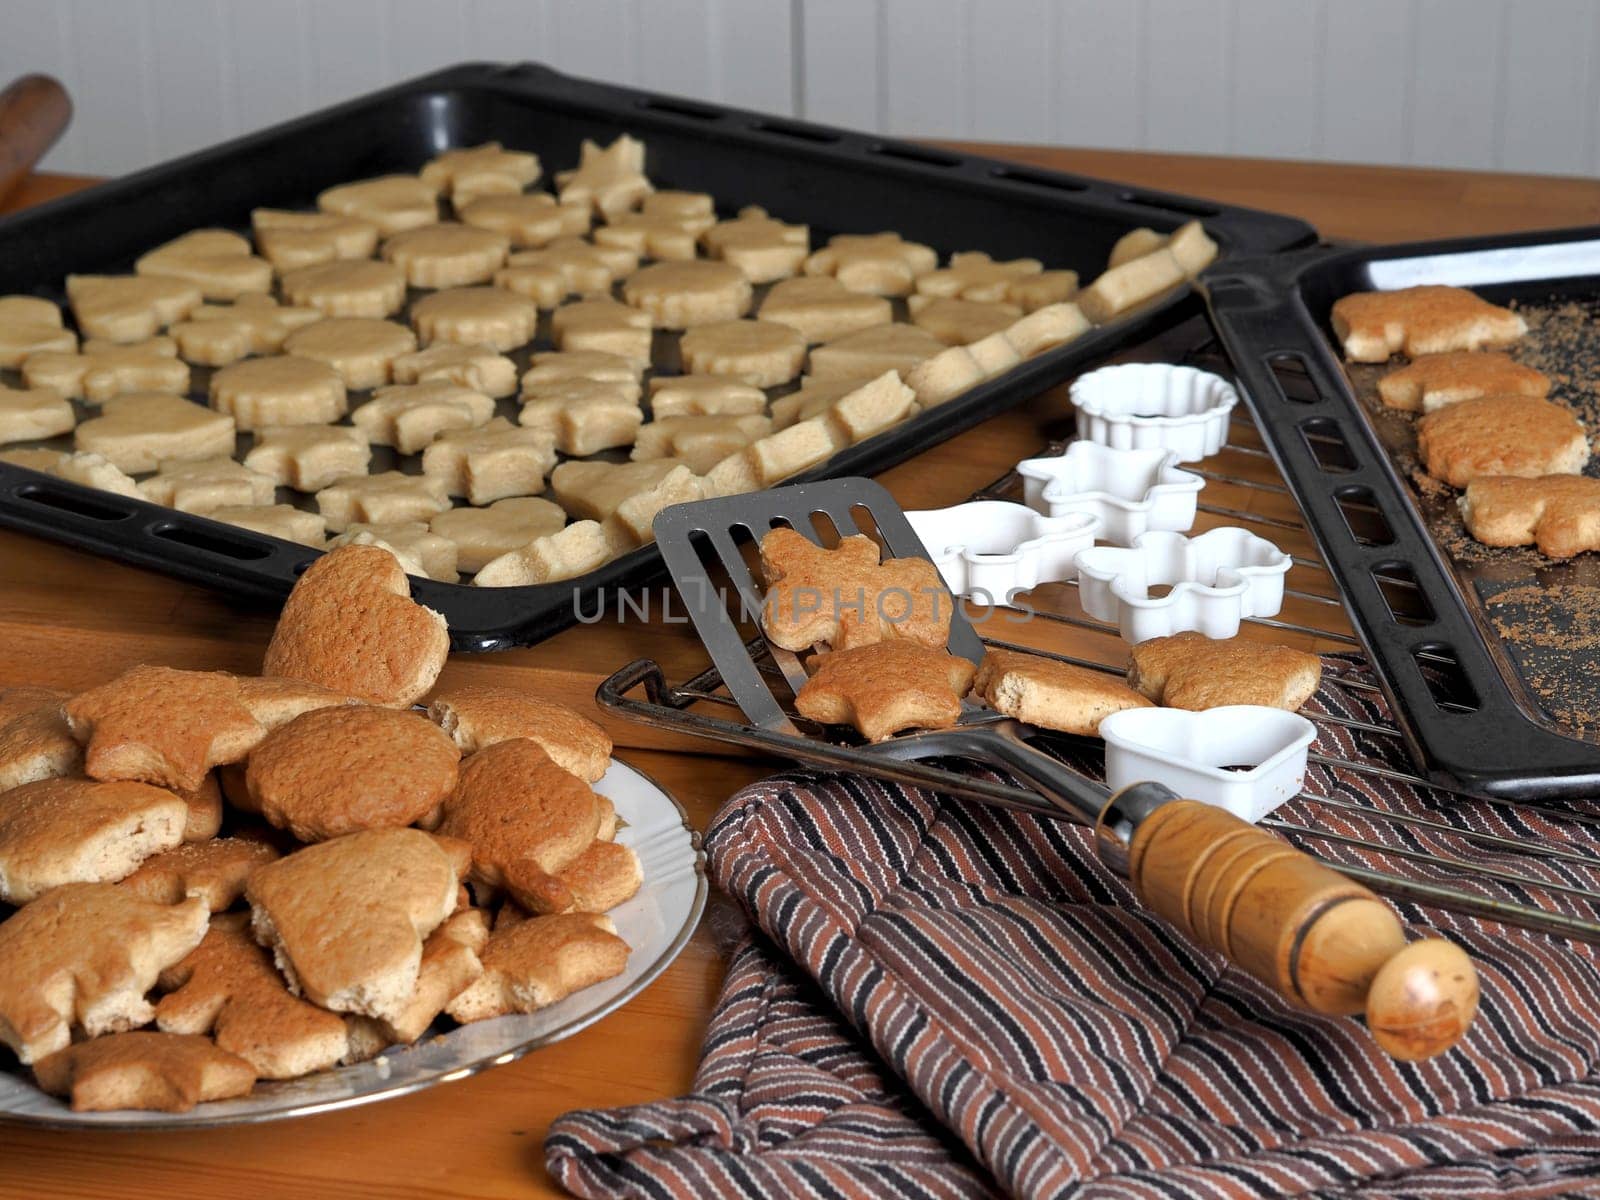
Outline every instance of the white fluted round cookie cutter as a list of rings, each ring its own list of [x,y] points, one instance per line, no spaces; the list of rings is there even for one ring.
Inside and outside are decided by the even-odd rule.
[[[938,510],[913,511],[905,514],[952,593],[1002,603],[1014,592],[1030,590],[1042,583],[1077,578],[1075,558],[1101,535],[1102,523],[1098,516],[1083,512],[1046,516],[1025,505],[1004,501],[976,501]]]
[[[1155,780],[1181,795],[1223,808],[1254,824],[1301,791],[1315,728],[1308,719],[1278,708],[1237,704],[1199,711],[1157,707],[1122,710],[1103,719],[1097,730],[1105,742],[1106,783],[1113,792],[1137,781]]]
[[[1051,518],[1074,513],[1091,513],[1103,520],[1101,539],[1123,547],[1148,530],[1186,532],[1195,522],[1198,495],[1206,482],[1199,476],[1178,468],[1176,453],[1162,449],[1118,449],[1081,439],[1072,443],[1062,455],[1025,460],[1015,467],[1024,484],[1024,503]]]
[[[1080,600],[1085,611],[1097,619],[1117,625],[1124,639],[1132,643],[1192,630],[1217,639],[1235,636],[1243,618],[1273,616],[1281,609],[1286,575],[1292,559],[1272,543],[1239,527],[1221,527],[1192,538],[1173,532],[1149,532],[1135,539],[1130,547],[1098,546],[1082,551],[1077,558]],[[1171,585],[1168,595],[1150,597],[1150,587]]]
[[[1105,367],[1079,377],[1071,386],[1070,397],[1076,409],[1081,437],[1117,449],[1167,449],[1174,452],[1179,462],[1194,462],[1218,453],[1225,443],[1230,412],[1240,399],[1236,388],[1220,376],[1191,367],[1160,363],[1130,363]]]

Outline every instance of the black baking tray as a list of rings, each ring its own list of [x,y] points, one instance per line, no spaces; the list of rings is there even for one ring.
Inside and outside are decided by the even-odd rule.
[[[1475,545],[1461,530],[1452,492],[1414,477],[1408,452],[1409,418],[1383,412],[1364,397],[1375,369],[1344,365],[1328,319],[1333,302],[1351,292],[1435,283],[1467,287],[1490,301],[1522,307],[1535,322],[1534,332],[1513,354],[1539,354],[1536,364],[1555,380],[1551,398],[1574,405],[1595,431],[1594,363],[1600,362],[1600,227],[1359,249],[1315,250],[1218,264],[1201,278],[1209,309],[1266,441],[1298,500],[1364,644],[1380,672],[1413,754],[1435,775],[1472,791],[1518,799],[1593,797],[1600,789],[1600,729],[1594,719],[1574,713],[1600,698],[1600,653],[1582,644],[1595,630],[1576,597],[1600,597],[1600,565],[1591,554],[1558,563],[1529,549],[1496,550]],[[1586,334],[1557,347],[1535,317],[1558,311]],[[1521,628],[1509,628],[1504,601],[1515,595],[1533,597]]]
[[[708,191],[728,210],[757,203],[781,218],[810,224],[815,245],[834,233],[893,229],[942,253],[979,248],[999,257],[1032,256],[1092,278],[1119,236],[1140,225],[1167,231],[1198,217],[1219,245],[1222,261],[1310,243],[1313,231],[1296,219],[576,78],[539,64],[469,64],[450,68],[153,168],[0,221],[0,292],[37,294],[59,301],[66,273],[127,271],[138,253],[197,226],[247,227],[254,206],[310,207],[319,191],[336,183],[393,171],[412,171],[441,150],[493,140],[539,153],[547,172],[577,162],[580,141],[634,133],[648,145],[647,171],[658,185]],[[280,600],[317,552],[212,521],[54,480],[32,471],[0,463],[0,524],[245,596]],[[878,472],[1068,377],[1082,367],[1197,310],[1198,301],[1185,288],[846,451],[798,479]],[[644,582],[661,570],[655,548],[645,546],[577,580],[535,587],[491,589],[414,580],[417,597],[446,616],[456,649],[487,650],[539,641],[593,608],[598,592]]]

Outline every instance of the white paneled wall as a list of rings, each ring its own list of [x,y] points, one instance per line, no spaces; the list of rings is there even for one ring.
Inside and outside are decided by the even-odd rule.
[[[895,134],[1579,174],[1600,172],[1600,3],[1595,0],[0,0],[0,76],[42,69],[64,78],[78,106],[74,125],[47,165],[69,171],[119,173],[437,67],[468,59],[538,59],[579,74]]]

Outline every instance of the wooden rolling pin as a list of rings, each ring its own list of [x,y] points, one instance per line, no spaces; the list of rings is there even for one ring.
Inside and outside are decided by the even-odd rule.
[[[1396,914],[1380,897],[1284,842],[1219,808],[1191,800],[1175,799],[1160,785],[1134,784],[1110,798],[1098,827],[1102,856],[1123,866],[1137,896],[1156,913],[1296,1003],[1319,1013],[1348,1015],[1364,1012],[1374,1039],[1392,1056],[1407,1061],[1432,1057],[1457,1044],[1477,1013],[1479,991],[1475,968],[1460,947],[1438,938],[1408,943]]]
[[[34,74],[20,77],[0,92],[0,200],[4,200],[31,171],[58,139],[70,122],[72,106],[65,88],[55,79],[45,75]]]

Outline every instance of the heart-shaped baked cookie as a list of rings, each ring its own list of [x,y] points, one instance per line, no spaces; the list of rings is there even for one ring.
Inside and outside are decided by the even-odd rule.
[[[372,546],[347,546],[328,553],[306,571],[289,596],[265,655],[262,674],[308,681],[372,703],[394,707],[409,706],[430,690],[446,659],[450,643],[445,617],[411,600],[408,576],[391,553]]]

